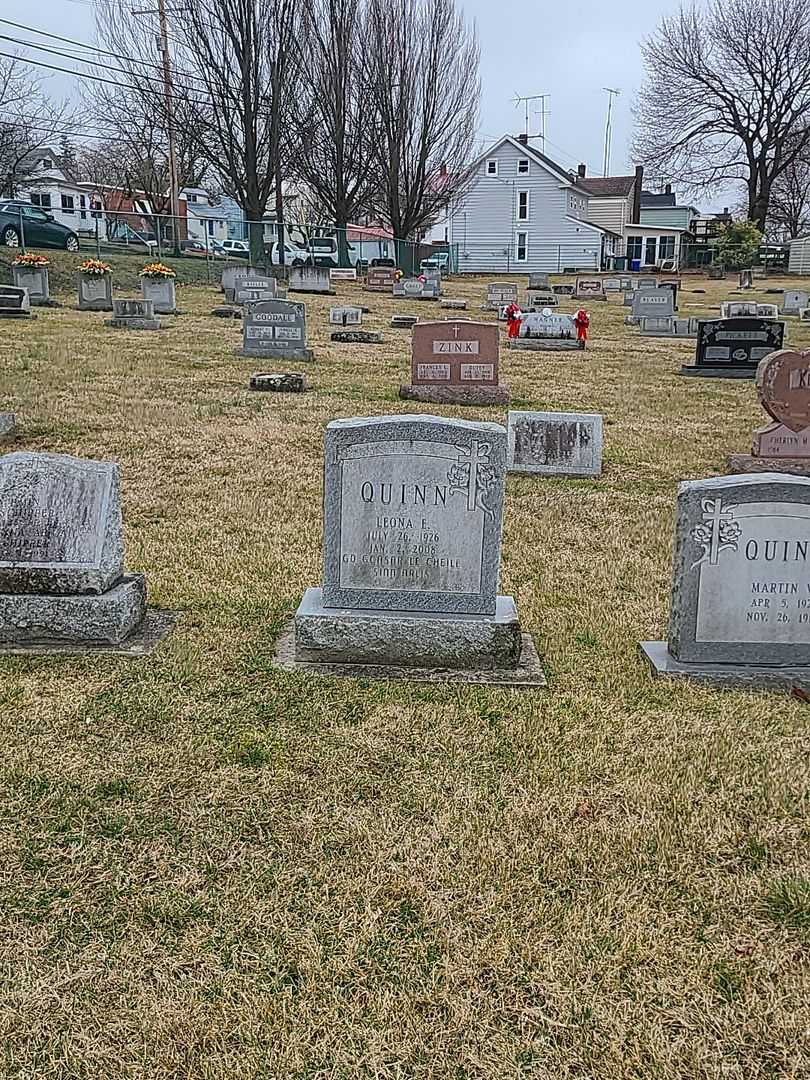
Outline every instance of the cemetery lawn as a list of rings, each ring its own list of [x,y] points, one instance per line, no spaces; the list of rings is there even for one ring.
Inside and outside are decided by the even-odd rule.
[[[605,415],[605,472],[595,481],[507,479],[502,581],[545,660],[548,691],[327,681],[273,669],[273,644],[308,586],[320,583],[322,432],[330,418],[425,411],[396,395],[408,375],[409,334],[387,325],[395,310],[442,319],[437,304],[400,302],[339,282],[337,298],[304,296],[315,361],[305,367],[314,389],[305,395],[260,395],[245,389],[260,362],[236,358],[240,325],[209,316],[220,294],[203,286],[178,289],[181,314],[158,333],[106,330],[103,313],[79,312],[69,280],[59,310],[41,310],[33,323],[0,322],[0,406],[19,414],[18,448],[116,460],[121,464],[128,566],[147,575],[152,604],[184,613],[174,634],[149,659],[0,659],[3,825],[0,870],[0,1076],[81,1080],[379,1080],[807,1078],[810,1073],[809,704],[783,695],[722,691],[652,680],[636,643],[667,636],[673,515],[677,480],[723,473],[727,454],[747,450],[753,428],[764,423],[751,382],[681,378],[695,341],[645,338],[626,326],[618,297],[592,307],[592,340],[586,355],[502,351],[501,372],[517,409],[597,411]],[[372,308],[362,327],[384,333],[383,346],[331,345],[327,307],[355,301]],[[714,314],[736,285],[686,277],[680,314]],[[446,283],[445,295],[467,298],[477,319],[487,279]],[[440,415],[504,421],[503,409],[436,407]],[[788,340],[810,345],[810,328],[791,318]]]

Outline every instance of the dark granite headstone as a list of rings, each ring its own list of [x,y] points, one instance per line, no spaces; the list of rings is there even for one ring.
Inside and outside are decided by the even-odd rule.
[[[681,367],[681,374],[695,376],[741,378],[754,378],[760,361],[771,352],[783,348],[785,324],[774,320],[764,319],[741,318],[737,319],[722,319],[699,322],[695,364]]]

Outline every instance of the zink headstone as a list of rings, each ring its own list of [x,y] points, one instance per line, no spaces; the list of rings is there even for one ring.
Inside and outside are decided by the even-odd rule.
[[[245,305],[243,320],[243,345],[241,350],[237,350],[238,355],[308,360],[312,358],[312,352],[307,348],[306,340],[305,308],[303,303],[280,300],[265,300]]]
[[[603,429],[602,418],[600,414],[509,411],[507,420],[508,436],[507,468],[509,472],[579,478],[601,475]]]
[[[712,682],[753,686],[770,684],[807,685],[810,665],[810,478],[774,473],[760,473],[683,482],[679,487],[675,539],[671,609],[668,642],[646,642],[641,646],[657,673],[692,677]]]
[[[754,378],[760,361],[771,352],[783,347],[785,324],[774,320],[749,318],[702,321],[698,322],[698,331],[695,364],[682,367],[681,374],[711,377]]]
[[[499,385],[499,340],[497,326],[491,323],[462,320],[446,320],[439,322],[420,322],[413,327],[412,340],[411,383],[400,387],[400,396],[407,399],[452,404],[503,404],[509,401],[508,388]]]

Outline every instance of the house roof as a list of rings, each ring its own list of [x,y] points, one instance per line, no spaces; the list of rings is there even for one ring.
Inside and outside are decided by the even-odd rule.
[[[635,176],[609,177],[579,178],[579,184],[588,194],[599,197],[623,197],[628,195],[632,192],[635,182]]]
[[[646,191],[642,191],[641,198],[641,208],[668,207],[677,207],[676,196],[674,193],[654,193]]]
[[[508,142],[522,153],[540,163],[549,171],[554,173],[565,183],[574,186],[579,186],[582,182],[577,176],[555,162],[540,151],[526,143],[524,143],[510,135],[504,135],[484,151],[475,162],[476,165],[487,158],[504,143]]]

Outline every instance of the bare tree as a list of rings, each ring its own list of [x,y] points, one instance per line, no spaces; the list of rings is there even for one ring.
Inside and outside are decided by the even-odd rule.
[[[471,179],[480,92],[478,43],[474,29],[468,26],[452,0],[369,0],[366,87],[374,108],[373,145],[375,172],[378,181],[377,204],[396,236],[400,261],[404,257],[403,243],[426,229],[452,200],[462,194]]]
[[[348,264],[347,226],[358,212],[368,206],[376,181],[371,158],[373,99],[367,92],[365,80],[369,66],[367,52],[369,42],[363,0],[313,0],[306,8],[302,29],[302,89],[294,101],[296,129],[301,133],[302,144],[296,171],[308,190],[309,200],[317,215],[314,219],[334,223],[337,230],[339,265]]]
[[[637,134],[633,154],[656,178],[675,181],[692,193],[717,189],[727,182],[743,180],[748,190],[748,217],[764,231],[773,185],[810,141],[806,117],[810,106],[810,0],[711,0],[705,11],[693,6],[661,21],[655,34],[641,46],[647,75],[636,105]]]
[[[48,143],[53,137],[54,128],[68,119],[66,106],[54,103],[44,91],[42,79],[32,73],[32,69],[19,58],[0,58],[0,194],[15,196],[21,184],[36,171],[34,152]]]
[[[768,216],[768,233],[776,239],[791,239],[810,233],[810,148],[806,148],[802,156],[793,161],[776,179],[772,187]]]

